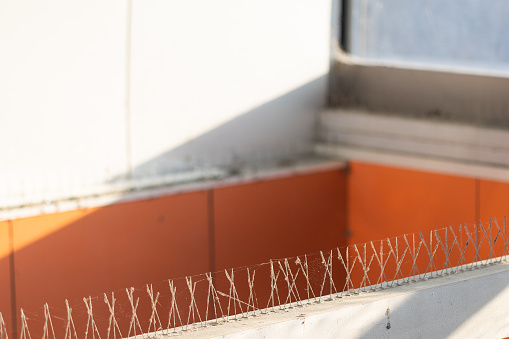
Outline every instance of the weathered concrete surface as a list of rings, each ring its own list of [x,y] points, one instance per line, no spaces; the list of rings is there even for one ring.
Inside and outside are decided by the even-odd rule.
[[[405,285],[373,293],[363,293],[359,295],[292,309],[255,317],[218,326],[200,329],[183,336],[186,338],[223,338],[227,339],[246,338],[439,338],[448,337],[453,338],[478,337],[501,338],[509,335],[509,264],[497,264],[492,266]]]

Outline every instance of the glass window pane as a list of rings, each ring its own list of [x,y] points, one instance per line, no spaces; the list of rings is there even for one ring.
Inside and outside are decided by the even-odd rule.
[[[352,55],[370,60],[464,68],[471,68],[509,72],[509,1],[505,0],[350,0],[350,51]]]

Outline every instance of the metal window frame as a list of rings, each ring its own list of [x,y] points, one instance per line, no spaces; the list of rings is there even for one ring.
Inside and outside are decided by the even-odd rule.
[[[489,74],[467,70],[436,69],[411,65],[373,63],[355,58],[348,54],[348,31],[350,0],[333,0],[332,10],[340,12],[332,15],[331,62],[329,85],[329,107],[358,108],[376,113],[380,112],[416,118],[447,120],[505,129],[509,129],[509,78],[503,75]]]

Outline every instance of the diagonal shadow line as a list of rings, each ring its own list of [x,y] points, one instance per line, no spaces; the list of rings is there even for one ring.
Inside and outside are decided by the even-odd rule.
[[[302,86],[234,118],[188,142],[174,148],[133,168],[133,177],[142,177],[165,174],[200,166],[212,166],[239,165],[245,163],[255,163],[261,160],[268,160],[300,155],[311,152],[313,142],[315,138],[315,130],[317,115],[325,106],[325,100],[327,88],[327,76],[323,75],[309,82]]]

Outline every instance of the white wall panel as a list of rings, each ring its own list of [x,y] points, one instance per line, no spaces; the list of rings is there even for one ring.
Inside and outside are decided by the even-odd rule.
[[[186,159],[192,163],[223,162],[233,157],[270,156],[310,144],[313,133],[314,115],[324,104],[326,93],[325,75],[328,71],[330,24],[330,1],[250,0],[183,0],[177,1],[149,0],[134,2],[133,12],[132,89],[132,111],[133,159],[136,171],[141,174],[152,171],[165,171],[173,166],[180,166]]]
[[[54,185],[63,185],[62,181],[90,181],[94,177],[103,177],[125,170],[125,121],[124,117],[125,49],[125,28],[126,6],[124,1],[13,0],[0,2],[0,185],[3,193],[20,190],[20,181],[24,186],[36,181],[37,186]]]

